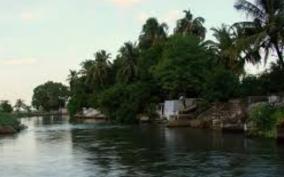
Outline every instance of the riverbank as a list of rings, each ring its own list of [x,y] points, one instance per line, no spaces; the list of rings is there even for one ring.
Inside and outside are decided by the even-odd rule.
[[[262,137],[271,138],[283,139],[284,109],[284,96],[264,96],[262,97],[250,97],[246,99],[238,99],[230,100],[227,102],[219,102],[213,103],[204,111],[200,112],[198,111],[200,106],[196,102],[192,102],[188,107],[193,107],[196,109],[184,109],[187,111],[179,111],[177,115],[169,117],[167,126],[172,128],[175,127],[186,127],[219,130],[223,131],[240,132],[244,133],[250,136],[258,136]]]
[[[20,131],[25,128],[24,126],[20,124],[20,123],[15,116],[9,114],[1,113],[0,114],[0,135],[3,134],[14,134]]]

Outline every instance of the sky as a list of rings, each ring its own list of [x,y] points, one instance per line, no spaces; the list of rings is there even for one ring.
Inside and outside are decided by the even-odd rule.
[[[83,60],[92,58],[94,53],[100,49],[104,49],[111,53],[114,58],[118,50],[124,42],[137,40],[143,24],[148,17],[156,17],[161,22],[166,22],[170,27],[169,32],[172,32],[176,20],[183,17],[183,10],[190,9],[195,16],[203,16],[206,20],[205,26],[208,30],[212,27],[219,27],[222,23],[229,24],[245,19],[245,17],[236,11],[233,6],[236,0],[0,0],[0,100],[4,99],[9,100],[13,103],[18,98],[24,99],[28,104],[31,100],[33,89],[40,84],[50,81],[62,82],[67,84],[66,79],[70,69],[79,69],[79,65]],[[211,32],[209,31],[207,38],[212,39]]]

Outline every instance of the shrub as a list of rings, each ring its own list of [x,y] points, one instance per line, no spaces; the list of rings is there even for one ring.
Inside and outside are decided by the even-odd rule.
[[[284,117],[284,107],[278,107],[280,108],[276,108],[276,109],[272,115],[271,114],[272,119],[278,120],[277,121],[277,125],[278,125],[282,123],[283,123]]]
[[[258,128],[262,130],[267,131],[272,130],[272,129],[275,125],[277,121],[278,120],[272,119],[271,118],[272,113],[273,115],[274,109],[272,106],[266,104],[262,104],[262,105],[257,106],[253,109],[252,110],[249,115],[250,120],[254,122],[257,127]]]
[[[277,133],[277,126],[283,121],[284,117],[284,109],[282,108],[276,108],[270,105],[266,104],[261,104],[252,109],[250,113],[249,114],[249,121],[250,121],[254,124],[254,128],[250,131],[250,134],[259,136],[272,137],[276,137]]]
[[[99,109],[108,117],[114,122],[123,123],[134,123],[138,121],[137,116],[140,114],[145,114],[149,116],[153,115],[152,110],[152,106],[154,101],[153,99],[151,87],[147,84],[140,82],[129,84],[130,85],[122,84],[117,84],[109,89],[106,90],[99,95],[98,104]]]
[[[11,126],[15,127],[19,126],[20,123],[19,122],[16,118],[9,114],[4,113],[0,113],[0,126]]]

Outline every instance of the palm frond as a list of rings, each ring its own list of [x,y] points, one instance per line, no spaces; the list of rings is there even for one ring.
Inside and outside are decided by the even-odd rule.
[[[244,12],[247,16],[251,16],[253,18],[265,18],[266,14],[264,11],[257,6],[250,2],[246,0],[238,0],[235,4],[235,8],[239,11],[240,11]]]

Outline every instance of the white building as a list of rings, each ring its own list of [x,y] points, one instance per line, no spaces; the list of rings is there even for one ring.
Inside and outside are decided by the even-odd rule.
[[[105,118],[105,115],[104,115],[99,111],[93,108],[83,108],[83,117],[90,118]]]
[[[178,116],[179,112],[184,110],[186,108],[190,107],[195,104],[196,99],[194,98],[187,98],[189,99],[185,99],[185,106],[182,100],[166,100],[163,107],[162,108],[162,116],[166,118],[168,120],[170,120],[178,118]]]

